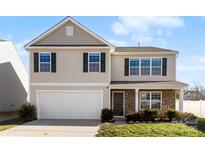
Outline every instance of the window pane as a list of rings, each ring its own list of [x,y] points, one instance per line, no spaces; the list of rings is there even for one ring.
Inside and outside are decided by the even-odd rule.
[[[150,59],[142,59],[141,62],[141,67],[150,67]]]
[[[50,63],[41,63],[40,66],[40,72],[50,72]]]
[[[99,63],[90,63],[89,66],[89,72],[99,72]]]
[[[160,108],[161,94],[158,92],[155,92],[151,93],[151,108],[154,109],[160,109]]]
[[[141,75],[150,75],[150,68],[141,68]]]
[[[152,68],[152,75],[161,75],[161,68]]]
[[[89,53],[89,62],[99,62],[99,53]]]
[[[154,109],[160,109],[160,101],[151,101],[151,108]]]
[[[141,93],[141,100],[150,100],[150,94],[151,93],[147,92],[148,93],[145,92]]]
[[[139,60],[137,59],[130,59],[130,66],[133,67],[139,67]]]
[[[153,59],[152,60],[152,66],[162,67],[161,66],[161,59],[159,58],[155,58]]]
[[[150,101],[141,101],[141,109],[150,109]]]
[[[40,62],[50,62],[50,53],[40,53]]]
[[[130,68],[130,75],[139,75],[139,68]]]
[[[151,99],[154,100],[161,100],[161,94],[158,92],[153,92],[151,95]]]

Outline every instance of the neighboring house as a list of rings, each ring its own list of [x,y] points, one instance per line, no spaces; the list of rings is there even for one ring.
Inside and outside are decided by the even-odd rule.
[[[194,90],[191,90],[184,92],[184,100],[205,100],[205,98],[201,92],[199,91]]]
[[[0,112],[14,111],[18,109],[21,105],[27,101],[28,81],[28,74],[18,54],[13,45],[11,41],[0,40]]]
[[[186,84],[176,81],[176,59],[177,51],[153,47],[115,47],[108,42],[85,27],[72,18],[68,17],[57,24],[24,46],[30,54],[30,103],[37,105],[38,119],[99,119],[102,108],[109,108],[114,110],[114,116],[123,117],[127,113],[147,109],[158,109],[163,106],[175,109],[175,91],[180,89],[180,112],[183,108],[183,90]]]

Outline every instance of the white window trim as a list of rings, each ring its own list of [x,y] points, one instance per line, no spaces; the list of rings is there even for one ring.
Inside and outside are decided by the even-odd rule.
[[[161,74],[159,75],[153,75],[152,72],[152,67],[153,69],[152,64],[152,60],[151,61],[151,74],[149,75],[154,76],[162,76],[162,57],[157,58],[156,56],[155,58],[151,58],[154,59],[160,59],[161,61],[161,67],[160,65],[161,70]],[[160,68],[158,67],[153,67],[156,68]]]
[[[137,76],[140,76],[140,59],[138,58],[129,58],[129,76],[135,76],[133,77]],[[130,65],[130,61],[133,60],[139,60],[139,66],[137,67],[131,67]],[[130,74],[131,71],[130,72],[131,69],[132,68],[139,68],[139,75],[131,75],[131,72]]]
[[[140,76],[138,77],[142,76],[143,78],[143,76],[147,77],[148,76],[153,77],[151,76],[158,77],[162,77],[163,76],[162,73],[162,57],[139,57],[141,58],[137,57],[132,57],[134,58],[128,58],[129,60],[129,76],[131,77],[135,77]],[[161,59],[161,75],[152,75],[152,59]],[[139,75],[131,75],[130,72],[130,59],[138,59],[139,61]],[[148,75],[143,75],[141,74],[141,70],[142,66],[141,65],[141,60],[143,59],[150,59],[150,74]]]
[[[101,52],[88,52],[88,72],[91,73],[97,73],[101,72]],[[90,65],[89,64],[92,63],[97,63],[95,64],[99,63],[99,71],[97,72],[90,72]],[[90,62],[90,57],[89,59],[90,54],[99,54],[99,62]]]
[[[162,91],[140,91],[140,95],[139,99],[140,97],[139,102],[139,110],[144,110],[146,109],[142,109],[141,106],[141,94],[144,93],[149,93],[150,97],[149,104],[150,102],[150,108],[148,109],[153,109],[151,108],[151,104],[152,98],[151,97],[152,93],[160,93],[160,107],[161,109],[162,101]]]
[[[39,66],[39,72],[44,73],[50,73],[51,71],[51,52],[39,52],[39,62],[38,60]],[[50,54],[50,60],[49,65],[50,63],[50,71],[48,72],[42,72],[40,67],[41,65],[39,64],[43,63],[47,63],[48,65],[48,62],[40,62],[40,55],[43,54]]]
[[[151,76],[151,59],[153,59],[148,57],[146,58],[141,58],[140,63],[140,75],[143,76]],[[150,74],[146,75],[142,75],[141,70],[142,72],[142,67],[141,60],[143,59],[149,59],[150,61],[150,66],[148,67],[149,66],[144,67],[143,65],[143,68],[149,68],[150,70]]]

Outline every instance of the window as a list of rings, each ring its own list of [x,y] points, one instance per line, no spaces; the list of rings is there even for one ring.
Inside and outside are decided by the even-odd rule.
[[[89,57],[88,55],[89,61],[89,72],[100,72],[100,53],[88,53]]]
[[[66,35],[68,36],[72,36],[73,34],[73,26],[66,26]]]
[[[152,61],[152,74],[153,76],[157,75],[161,75],[162,74],[162,70],[161,66],[162,68],[162,63],[161,58],[153,58]]]
[[[150,75],[150,59],[141,59],[141,75]]]
[[[162,76],[162,58],[160,57],[158,58],[130,58],[129,61],[129,75],[132,76]]]
[[[160,109],[161,101],[161,92],[156,92],[152,91],[154,92],[141,92],[140,95],[140,108],[143,109]]]
[[[129,62],[130,68],[130,75],[133,76],[139,75],[139,59],[130,59],[130,64]]]
[[[51,68],[51,57],[50,53],[42,53],[38,54],[40,55],[40,61],[39,59],[40,66],[39,64],[40,70],[40,72],[50,72]]]

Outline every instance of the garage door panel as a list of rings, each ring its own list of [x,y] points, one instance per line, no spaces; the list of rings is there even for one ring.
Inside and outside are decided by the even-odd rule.
[[[102,92],[100,91],[96,92],[84,91],[70,91],[62,92],[58,91],[60,92],[39,92],[38,95],[38,106],[39,118],[42,119],[99,119],[102,107]]]

